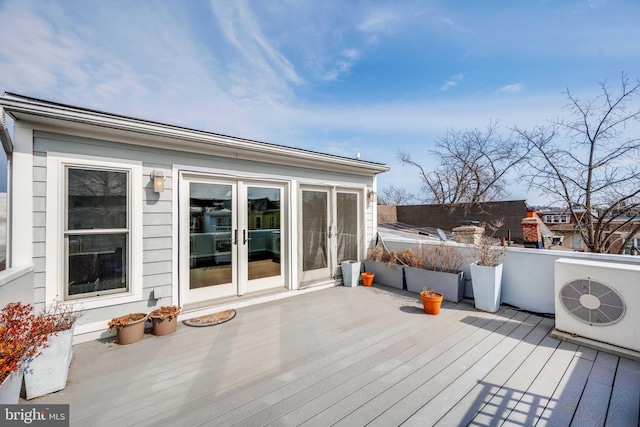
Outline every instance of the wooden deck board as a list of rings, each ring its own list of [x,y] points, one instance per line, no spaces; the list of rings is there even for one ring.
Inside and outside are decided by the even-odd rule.
[[[613,427],[616,426],[622,427],[639,425],[640,407],[640,389],[637,384],[640,384],[640,362],[630,360],[630,359],[621,358],[619,362],[614,382],[614,386],[605,425]]]
[[[515,406],[502,425],[505,426],[528,426],[535,425],[541,415],[546,407],[561,379],[564,371],[563,368],[567,366],[573,357],[578,346],[567,342],[561,342],[558,347],[551,356],[531,385],[523,395]]]
[[[371,422],[371,426],[380,426],[399,425],[407,419],[449,385],[465,371],[476,363],[495,346],[516,329],[520,322],[527,318],[526,314],[518,313],[512,316],[511,310],[506,310],[507,318],[498,318],[481,328],[464,341],[455,347],[455,351],[450,354],[443,354],[443,359],[419,371],[419,375],[412,376],[402,383],[400,383],[402,392],[397,394],[405,397],[400,400],[395,400],[395,396],[389,395],[391,401],[396,401],[389,408],[375,417]],[[511,321],[512,317],[519,321]]]
[[[588,419],[613,425],[637,425],[640,400],[640,363],[548,338],[553,321],[506,308],[495,314],[480,312],[467,303],[444,303],[440,316],[425,316],[416,295],[376,285],[372,288],[331,288],[241,309],[232,321],[210,328],[191,328],[181,325],[175,334],[165,337],[146,336],[141,342],[126,346],[109,343],[92,342],[76,345],[67,389],[30,401],[37,404],[70,403],[72,426],[113,426],[272,425],[390,425],[457,425],[472,424],[496,425],[504,420],[506,425],[564,425]]]
[[[500,389],[541,341],[546,337],[551,329],[552,322],[548,320],[539,322],[531,332],[527,335],[511,350],[507,356],[484,377],[477,378],[477,384],[465,395],[455,402],[449,402],[453,407],[439,420],[434,424],[440,426],[467,425],[482,409]]]
[[[391,378],[392,384],[350,413],[339,421],[336,425],[363,425],[372,420],[385,410],[421,385],[424,381],[438,372],[454,360],[458,358],[483,337],[477,334],[473,339],[471,338],[477,330],[484,331],[488,324],[497,329],[499,324],[497,319],[501,319],[499,315],[491,315],[475,316],[475,320],[469,323],[475,328],[466,328],[458,333],[438,343],[435,343],[433,347],[402,368],[406,371],[398,378]]]
[[[575,355],[566,370],[557,388],[539,419],[536,425],[541,427],[550,426],[567,426],[571,423],[580,400],[590,372],[593,366],[593,361],[587,358],[580,357]]]
[[[581,399],[571,425],[574,426],[599,426],[604,425],[612,390],[613,381],[619,357],[599,351],[589,377]]]
[[[445,328],[436,330],[429,335],[428,339],[420,337],[420,342],[409,351],[366,373],[368,377],[362,386],[358,388],[358,383],[346,383],[318,401],[309,402],[284,417],[278,424],[297,423],[308,426],[313,425],[321,426],[335,423],[347,415],[410,375],[443,352],[446,348],[450,348],[473,332],[475,328],[487,324],[490,320],[479,316],[472,323],[468,324],[460,322],[452,324]]]
[[[517,345],[523,339],[533,331],[541,319],[535,316],[530,316],[517,327],[515,331],[504,339],[499,346],[495,346],[479,361],[467,370],[448,387],[437,395],[403,424],[409,426],[416,426],[433,425],[441,418],[459,401],[465,396],[478,384],[478,380],[486,377]],[[543,322],[546,331],[550,330],[551,326],[547,322]]]
[[[523,362],[522,364],[511,377],[486,405],[472,421],[470,425],[485,425],[500,420],[500,423],[506,419],[531,385],[558,346],[560,341],[547,336],[542,341]]]

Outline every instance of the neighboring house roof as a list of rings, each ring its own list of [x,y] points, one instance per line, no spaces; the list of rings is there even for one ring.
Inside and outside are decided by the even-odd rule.
[[[22,120],[49,125],[58,125],[64,122],[67,130],[88,128],[110,130],[109,137],[116,133],[125,136],[133,132],[137,136],[135,144],[207,154],[212,154],[241,159],[264,161],[288,165],[292,163],[309,168],[342,172],[347,172],[358,175],[372,175],[388,171],[390,168],[384,164],[365,161],[307,150],[229,136],[115,114],[47,101],[7,92],[0,98],[0,108],[7,112],[15,120]],[[11,152],[10,144],[5,143],[5,138],[1,131],[6,128],[0,126],[0,136],[6,152]],[[4,121],[4,112],[0,110],[1,116],[0,121]],[[135,143],[124,138],[123,143]]]
[[[504,219],[504,224],[493,236],[499,238],[504,237],[521,243],[523,239],[523,234],[521,222],[527,212],[527,204],[525,200],[518,200],[514,201],[505,201],[472,203],[450,204],[424,205],[396,206],[397,221],[419,227],[427,227],[440,228],[444,230],[451,230],[461,225],[461,220],[476,220],[482,223],[489,223],[493,220]]]
[[[438,231],[440,229],[429,227],[417,227],[407,224],[396,222],[391,223],[378,223],[378,230],[380,233],[381,229],[391,232],[396,231],[402,234],[410,234],[422,236],[435,240],[441,240]],[[440,230],[442,231],[448,240],[453,239],[453,232]]]

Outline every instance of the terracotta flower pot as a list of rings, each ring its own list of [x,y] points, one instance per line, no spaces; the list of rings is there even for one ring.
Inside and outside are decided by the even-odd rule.
[[[424,310],[426,314],[436,315],[439,314],[440,309],[443,298],[443,296],[441,293],[433,291],[421,291],[420,295]]]
[[[374,273],[366,272],[362,273],[361,272],[362,281],[364,286],[372,286],[373,281],[374,277]]]

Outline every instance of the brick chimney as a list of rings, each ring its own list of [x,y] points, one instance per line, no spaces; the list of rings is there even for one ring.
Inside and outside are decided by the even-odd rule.
[[[523,227],[524,245],[525,248],[534,248],[541,249],[544,247],[543,242],[541,231],[540,223],[540,219],[535,214],[531,217],[523,218],[521,222],[522,227]]]

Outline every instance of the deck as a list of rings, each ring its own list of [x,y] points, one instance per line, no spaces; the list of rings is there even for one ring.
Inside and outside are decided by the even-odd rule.
[[[177,333],[163,337],[148,335],[140,342],[126,346],[101,342],[92,342],[76,345],[67,389],[32,401],[36,403],[70,403],[71,425],[158,426],[234,425],[245,426],[329,426],[462,425],[485,426],[608,425],[637,426],[640,401],[640,363],[548,337],[554,320],[506,308],[494,314],[479,312],[467,303],[445,303],[438,317],[424,314],[416,295],[383,287],[336,287],[237,310],[236,318],[224,324],[200,329],[179,325]]]

